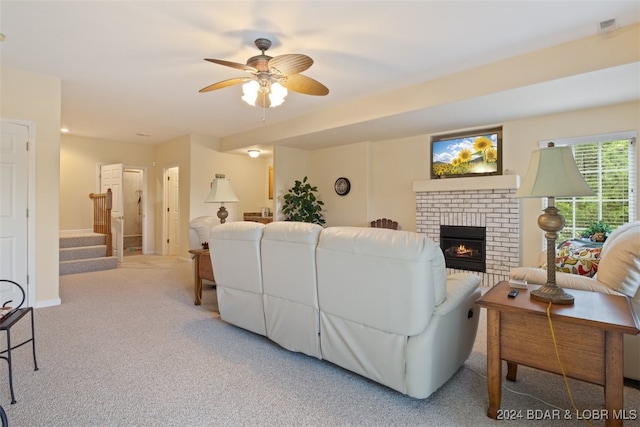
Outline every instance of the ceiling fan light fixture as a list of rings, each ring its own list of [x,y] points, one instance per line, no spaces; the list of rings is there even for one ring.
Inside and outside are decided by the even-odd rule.
[[[241,99],[251,106],[260,106],[264,110],[269,107],[277,107],[283,103],[289,91],[310,95],[323,96],[329,94],[329,89],[321,83],[300,73],[312,66],[314,60],[305,54],[286,54],[272,57],[264,53],[271,47],[271,43],[268,39],[260,38],[254,41],[261,53],[248,59],[246,64],[219,59],[205,58],[206,61],[244,71],[252,75],[252,78],[238,77],[220,81],[200,89],[200,93],[209,92],[235,85],[243,84],[243,95]]]
[[[270,102],[270,107],[277,107],[283,103],[288,93],[287,89],[279,83],[277,82],[272,84],[271,83],[269,96]]]
[[[243,84],[243,93],[242,100],[252,106],[255,106],[259,90],[260,90],[260,84],[256,80],[252,80],[248,82]]]

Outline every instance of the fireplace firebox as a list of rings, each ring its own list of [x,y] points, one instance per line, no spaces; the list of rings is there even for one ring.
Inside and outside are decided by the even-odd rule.
[[[444,254],[447,268],[457,269],[471,271],[486,272],[485,250],[486,248],[486,227],[458,226],[448,226],[440,225],[440,246]]]

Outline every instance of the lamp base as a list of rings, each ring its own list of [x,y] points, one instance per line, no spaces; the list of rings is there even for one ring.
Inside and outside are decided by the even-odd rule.
[[[228,213],[225,207],[223,206],[221,206],[218,211],[217,214],[218,218],[220,219],[220,223],[223,224],[226,222],[226,218],[228,217]]]
[[[574,297],[566,292],[561,288],[555,284],[548,283],[537,289],[530,292],[530,297],[535,300],[543,302],[550,302],[553,304],[570,305],[574,303]]]

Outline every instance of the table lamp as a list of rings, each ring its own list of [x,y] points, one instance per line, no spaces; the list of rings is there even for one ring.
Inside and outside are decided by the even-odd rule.
[[[585,181],[577,167],[570,146],[555,147],[553,142],[549,142],[548,147],[533,151],[528,170],[521,186],[515,194],[515,198],[548,197],[548,206],[538,218],[538,226],[545,232],[547,259],[547,282],[538,289],[531,291],[531,298],[538,301],[569,305],[574,303],[574,297],[566,292],[556,284],[555,244],[559,231],[565,226],[565,220],[555,206],[555,197],[566,197],[591,196],[595,194]]]
[[[226,222],[226,218],[228,217],[228,213],[223,203],[237,202],[239,201],[232,188],[230,180],[225,178],[225,174],[216,174],[215,178],[212,182],[211,189],[204,203],[222,203],[217,213],[219,219],[221,224]]]

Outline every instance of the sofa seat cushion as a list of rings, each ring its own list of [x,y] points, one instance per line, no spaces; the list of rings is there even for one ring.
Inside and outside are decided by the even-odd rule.
[[[556,275],[556,284],[562,288],[583,290],[613,295],[623,295],[614,290],[592,278],[579,275],[557,272]],[[524,280],[531,284],[535,284],[542,285],[546,283],[547,279],[547,273],[546,269],[529,267],[517,267],[510,270],[510,278],[520,280]]]

